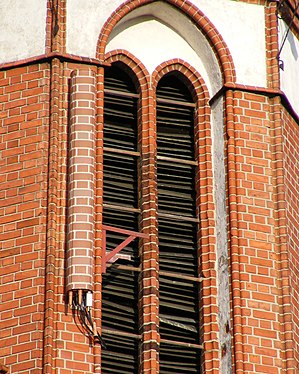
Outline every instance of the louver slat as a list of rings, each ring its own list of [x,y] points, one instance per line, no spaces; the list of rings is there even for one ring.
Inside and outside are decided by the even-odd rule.
[[[164,276],[160,278],[160,307],[161,325],[163,336],[161,335],[164,339],[174,340],[178,340],[182,342],[198,343],[198,310],[194,302],[197,297],[198,290],[196,283],[183,281],[173,278]]]
[[[194,109],[188,107],[163,104],[159,104],[157,112],[157,116],[159,123],[159,129],[157,139],[157,144],[159,151],[159,155],[169,156],[186,159],[192,159],[194,154],[193,143],[193,128],[190,127],[190,123],[193,119],[193,113]]]
[[[160,373],[167,374],[200,374],[200,351],[189,347],[184,347],[172,345],[171,344],[161,343],[160,350]]]
[[[136,158],[135,156],[115,154],[110,152],[104,155],[104,202],[116,205],[127,205],[133,207],[137,207],[137,195],[135,192],[137,188],[137,171]]]
[[[137,112],[137,102],[136,98],[112,96],[112,95],[105,96],[105,119],[104,146],[109,147],[128,150],[137,150],[136,133],[137,129],[136,124],[136,115],[133,114]]]
[[[138,340],[127,337],[105,334],[102,335],[105,342],[109,348],[106,350],[102,351],[102,373],[105,374],[131,374],[138,373],[138,362],[136,359],[136,351],[138,351]]]
[[[197,270],[198,266],[197,261],[196,239],[195,235],[196,231],[196,223],[180,220],[181,221],[167,220],[160,218],[159,221],[159,242],[160,264],[160,270],[175,272],[191,276],[197,276]]]
[[[133,307],[136,298],[138,294],[137,283],[138,285],[138,273],[109,268],[106,275],[103,278],[103,308],[102,306],[103,320],[102,327],[107,329],[116,330],[137,334],[138,332],[138,313],[137,309]]]
[[[186,165],[162,161],[158,161],[158,186],[159,212],[171,213],[181,215],[185,215],[190,217],[194,217],[195,205],[194,175],[194,166]]]

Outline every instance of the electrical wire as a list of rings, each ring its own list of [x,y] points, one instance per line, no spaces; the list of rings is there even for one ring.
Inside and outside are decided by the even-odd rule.
[[[97,330],[96,331],[95,325],[93,321],[91,313],[88,307],[85,306],[83,301],[79,304],[77,299],[74,298],[72,304],[73,308],[77,310],[78,317],[81,324],[85,329],[88,335],[95,343],[99,343],[103,349],[107,349],[107,346],[104,340]]]
[[[280,55],[285,43],[288,36],[290,30],[292,26],[295,19],[296,14],[298,9],[299,9],[299,0],[298,1],[295,8],[294,7],[293,16],[288,26],[288,28],[285,34],[280,48],[278,53],[277,57],[279,60]],[[284,2],[280,3],[280,7],[284,4],[282,3]]]

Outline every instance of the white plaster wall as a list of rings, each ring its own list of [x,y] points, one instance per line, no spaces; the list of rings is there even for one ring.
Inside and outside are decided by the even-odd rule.
[[[197,70],[202,76],[208,87],[209,91],[212,97],[221,87],[222,83],[221,73],[215,56],[204,37],[193,24],[189,22],[188,18],[168,5],[159,3],[154,3],[138,9],[127,16],[122,20],[111,35],[106,50],[107,52],[118,48],[128,50],[142,62],[151,74],[160,63],[176,58],[180,58],[187,62]],[[151,16],[145,16],[142,14],[151,14]]]
[[[299,41],[290,30],[281,51],[280,59],[283,63],[283,69],[285,70],[280,69],[281,88],[284,92],[293,108],[299,116],[299,95],[298,91],[299,81]],[[287,30],[286,24],[280,19],[279,26],[279,30],[280,48],[282,45],[282,43]]]
[[[67,0],[67,15],[66,36],[67,34],[66,48],[67,52],[72,54],[94,58],[95,57],[98,38],[101,30],[104,24],[116,8],[122,4],[125,0]]]
[[[232,0],[193,0],[193,2],[211,21],[219,31],[231,52],[236,67],[237,81],[238,83],[263,87],[266,86],[266,67],[265,34],[264,6],[244,3]],[[67,5],[67,52],[74,54],[91,57],[95,57],[97,40],[101,29],[107,19],[118,6],[123,3],[123,0],[68,0]],[[128,49],[131,45],[125,46],[125,33],[122,40],[118,37],[119,46]],[[154,63],[141,58],[142,62],[146,65],[152,65]],[[145,50],[143,42],[138,48]],[[149,57],[145,51],[144,58]],[[116,47],[116,41],[113,45]]]
[[[0,0],[0,63],[9,62],[40,55],[45,53],[46,22],[47,0]]]
[[[193,2],[211,21],[220,33],[223,39],[226,43],[231,53],[236,69],[237,83],[263,87],[266,87],[266,56],[265,33],[265,16],[264,7],[260,5],[250,4],[232,0],[193,0]]]
[[[203,65],[200,59],[196,53],[185,40],[172,29],[158,20],[154,19],[140,19],[138,18],[136,23],[129,25],[122,32],[111,39],[107,46],[106,50],[107,52],[118,48],[123,48],[129,51],[144,63],[151,74],[159,64],[173,58],[181,58],[191,63],[199,71],[203,70]]]

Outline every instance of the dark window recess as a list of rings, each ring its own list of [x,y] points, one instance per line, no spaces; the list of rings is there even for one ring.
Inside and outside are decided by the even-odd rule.
[[[104,85],[105,89],[110,89],[114,91],[118,91],[127,93],[132,94],[136,94],[136,89],[133,82],[131,78],[125,71],[115,64],[110,67],[106,69],[105,70],[105,76]]]
[[[104,204],[122,205],[130,207],[137,207],[138,203],[136,189],[137,191],[137,160],[136,156],[126,155],[110,152],[105,152],[104,157]]]
[[[160,373],[167,374],[200,374],[200,350],[188,347],[181,347],[183,346],[161,343],[160,348],[160,356],[159,354],[160,362]]]
[[[156,96],[157,96],[157,99],[165,99],[168,101],[174,101],[174,100],[183,102],[188,105],[192,104],[191,105],[195,106],[193,102],[192,96],[187,86],[174,74],[170,73],[165,76],[160,80]]]
[[[128,150],[136,150],[137,146],[136,138],[136,116],[133,114],[137,112],[137,99],[131,97],[123,96],[119,93],[107,92],[105,94],[105,106],[104,141],[104,146]]]
[[[197,223],[181,220],[174,220],[162,218],[159,218],[159,247],[160,269],[162,271],[167,271],[196,277],[198,274],[198,267],[196,245],[196,229]]]
[[[157,137],[157,144],[159,151],[159,155],[161,155],[185,159],[193,159],[194,155],[194,140],[193,129],[190,125],[193,121],[194,108],[187,107],[177,104],[160,102],[157,98],[158,103],[157,112],[157,116],[159,120],[159,129]]]
[[[197,298],[198,292],[197,284],[194,282],[186,281],[163,276],[160,280],[160,322],[163,332],[162,339],[176,340],[179,335],[179,341],[182,342],[198,344],[198,309],[193,301]]]
[[[102,352],[102,373],[117,374],[117,373],[126,374],[138,373],[138,362],[136,358],[136,353],[138,350],[138,341],[135,339],[103,333],[102,335],[105,342],[109,348],[108,350]]]
[[[190,165],[186,165],[174,162],[167,162],[158,160],[158,169],[157,173],[158,179],[158,185],[159,213],[172,213],[178,215],[184,215],[190,217],[195,217],[195,196],[194,179],[195,167]]]
[[[137,165],[138,161],[137,146],[137,103],[138,99],[135,88],[129,76],[122,70],[113,66],[105,70],[104,111],[104,203],[103,224],[138,232],[138,206]],[[107,272],[103,275],[102,298],[102,334],[108,349],[102,351],[102,374],[112,373],[137,374],[138,370],[138,279],[139,273],[117,268],[119,266],[139,266],[138,245],[138,240],[134,240],[126,248],[122,249],[121,254],[129,254],[132,260],[118,259],[116,263],[107,267]],[[125,239],[124,235],[107,231],[106,246],[107,251],[112,250]]]
[[[175,373],[200,373],[199,315],[199,295],[198,282],[165,275],[165,272],[173,273],[183,276],[198,277],[197,229],[195,180],[196,166],[194,155],[194,105],[191,94],[185,84],[173,74],[169,74],[160,80],[157,90],[157,172],[159,221],[158,225],[159,241],[159,253],[160,271],[164,274],[159,276],[160,286],[160,332],[161,336],[160,359],[160,374]]]

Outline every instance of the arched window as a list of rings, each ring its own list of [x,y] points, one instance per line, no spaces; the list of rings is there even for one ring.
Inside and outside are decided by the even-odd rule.
[[[198,236],[198,217],[196,205],[196,181],[197,165],[195,154],[195,103],[188,87],[184,82],[184,76],[179,73],[169,73],[161,79],[156,90],[157,154],[157,174],[153,177],[157,182],[159,258],[159,314],[161,343],[159,349],[160,374],[173,374],[200,373],[199,315]],[[120,63],[115,63],[105,70],[104,87],[104,204],[103,223],[106,225],[138,232],[141,218],[140,187],[143,176],[139,173],[141,134],[138,117],[139,94],[127,69]],[[107,349],[102,351],[102,373],[139,374],[140,333],[138,303],[138,291],[140,278],[139,241],[135,241],[121,252],[131,255],[131,260],[118,260],[116,265],[109,265],[103,277],[102,298],[102,330]],[[114,232],[107,234],[107,251],[112,250],[122,239],[121,234]]]
[[[195,104],[187,87],[177,75],[170,73],[163,77],[158,84],[156,95],[157,109],[157,169],[158,191],[158,222],[160,275],[159,279],[160,289],[159,301],[160,307],[160,333],[161,337],[160,358],[160,373],[199,373],[200,367],[199,328],[198,256],[197,242],[198,222],[196,211],[196,197],[195,184],[196,166],[194,144],[194,120]]]
[[[132,231],[138,231],[139,210],[138,193],[138,163],[139,159],[138,144],[138,122],[137,115],[138,95],[135,87],[130,77],[124,70],[115,64],[105,70],[104,109],[104,203],[103,224]],[[127,254],[131,256],[131,260],[118,260],[117,265],[108,267],[107,272],[103,277],[102,296],[102,320],[103,336],[108,348],[102,352],[102,373],[138,373],[138,276],[139,257],[138,252],[138,241],[134,241],[122,250],[122,254]],[[107,236],[107,251],[111,250],[123,240],[122,233],[109,232]]]

